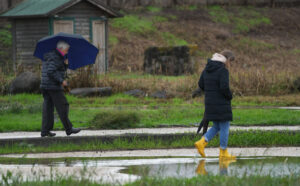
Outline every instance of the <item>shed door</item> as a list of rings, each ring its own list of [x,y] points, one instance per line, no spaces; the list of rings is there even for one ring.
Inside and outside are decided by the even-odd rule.
[[[74,27],[73,23],[74,24],[72,20],[54,20],[53,25],[53,33],[56,34],[60,32],[62,32],[72,34],[74,33]]]
[[[106,37],[105,30],[106,32],[105,25],[105,21],[100,20],[96,20],[92,22],[92,29],[93,43],[99,50],[99,51],[95,64],[96,69],[97,67],[97,72],[101,74],[105,73],[106,71]]]

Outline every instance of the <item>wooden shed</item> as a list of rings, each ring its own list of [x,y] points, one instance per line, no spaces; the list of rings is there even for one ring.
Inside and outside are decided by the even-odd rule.
[[[38,58],[33,57],[33,53],[38,40],[46,36],[55,34],[61,32],[80,34],[99,48],[99,54],[96,63],[96,67],[99,73],[106,73],[108,66],[108,44],[108,19],[122,16],[120,13],[107,6],[99,0],[25,0],[18,5],[2,14],[0,17],[10,19],[12,23],[13,45],[13,58],[14,64],[22,64],[22,66],[33,66],[39,62]]]

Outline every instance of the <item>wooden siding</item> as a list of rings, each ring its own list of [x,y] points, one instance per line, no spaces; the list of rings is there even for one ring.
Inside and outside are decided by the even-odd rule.
[[[15,36],[15,48],[16,46],[15,53],[15,58],[18,63],[27,64],[32,64],[40,62],[41,61],[33,56],[33,55],[37,41],[44,37],[48,35],[49,31],[49,23],[48,18],[40,18],[38,19],[19,19],[15,20],[15,33],[13,33]]]
[[[90,3],[84,1],[84,2],[79,3],[62,12],[58,14],[58,17],[61,17],[74,18],[75,24],[75,33],[80,34],[87,39],[91,41],[92,38],[90,36],[90,18],[103,17],[103,16],[107,17],[108,15],[104,12]]]
[[[74,33],[82,35],[85,38],[96,45],[99,45],[95,43],[100,42],[99,37],[103,37],[101,39],[102,46],[99,49],[100,51],[96,61],[95,69],[96,69],[98,73],[104,73],[106,72],[108,67],[107,54],[107,21],[104,19],[110,15],[107,14],[101,10],[97,7],[90,3],[85,1],[83,1],[58,14],[57,20],[58,19],[62,19],[64,18],[69,19],[73,19],[74,21]],[[92,30],[93,26],[92,27],[94,20],[99,20],[99,18],[103,18],[104,27],[101,29],[103,33],[98,33],[97,37],[93,38],[95,34],[95,29],[94,31]]]

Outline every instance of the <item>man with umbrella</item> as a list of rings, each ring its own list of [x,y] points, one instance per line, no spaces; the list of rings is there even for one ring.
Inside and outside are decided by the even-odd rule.
[[[54,124],[54,107],[55,107],[64,126],[67,135],[75,134],[81,131],[79,129],[73,128],[68,116],[69,110],[69,105],[63,91],[63,87],[67,86],[67,82],[65,79],[65,74],[67,69],[75,70],[81,67],[95,63],[99,50],[80,35],[78,34],[69,34],[61,32],[55,35],[45,37],[38,41],[34,54],[35,57],[37,57],[43,61],[42,68],[42,75],[41,88],[44,99],[43,110],[42,127],[41,136],[43,137],[47,136],[52,137],[57,134],[51,132]]]
[[[54,122],[54,106],[57,111],[65,130],[67,135],[75,134],[81,131],[79,130],[81,129],[73,128],[71,123],[68,117],[69,109],[69,105],[65,96],[63,92],[63,87],[67,87],[67,82],[65,79],[65,74],[67,69],[68,63],[67,55],[70,47],[69,44],[63,41],[59,41],[55,50],[49,52],[44,55],[44,60],[42,66],[42,74],[41,87],[44,100],[43,106],[42,123],[42,127],[41,136],[44,137],[48,136],[51,137],[55,136],[57,134],[50,132],[53,128]]]

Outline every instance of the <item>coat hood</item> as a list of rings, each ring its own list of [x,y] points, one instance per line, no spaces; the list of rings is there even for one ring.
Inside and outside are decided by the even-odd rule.
[[[208,59],[208,64],[207,62],[206,68],[205,70],[209,73],[213,72],[221,68],[224,68],[225,66],[225,64],[221,62],[217,61],[214,61],[210,59]]]

